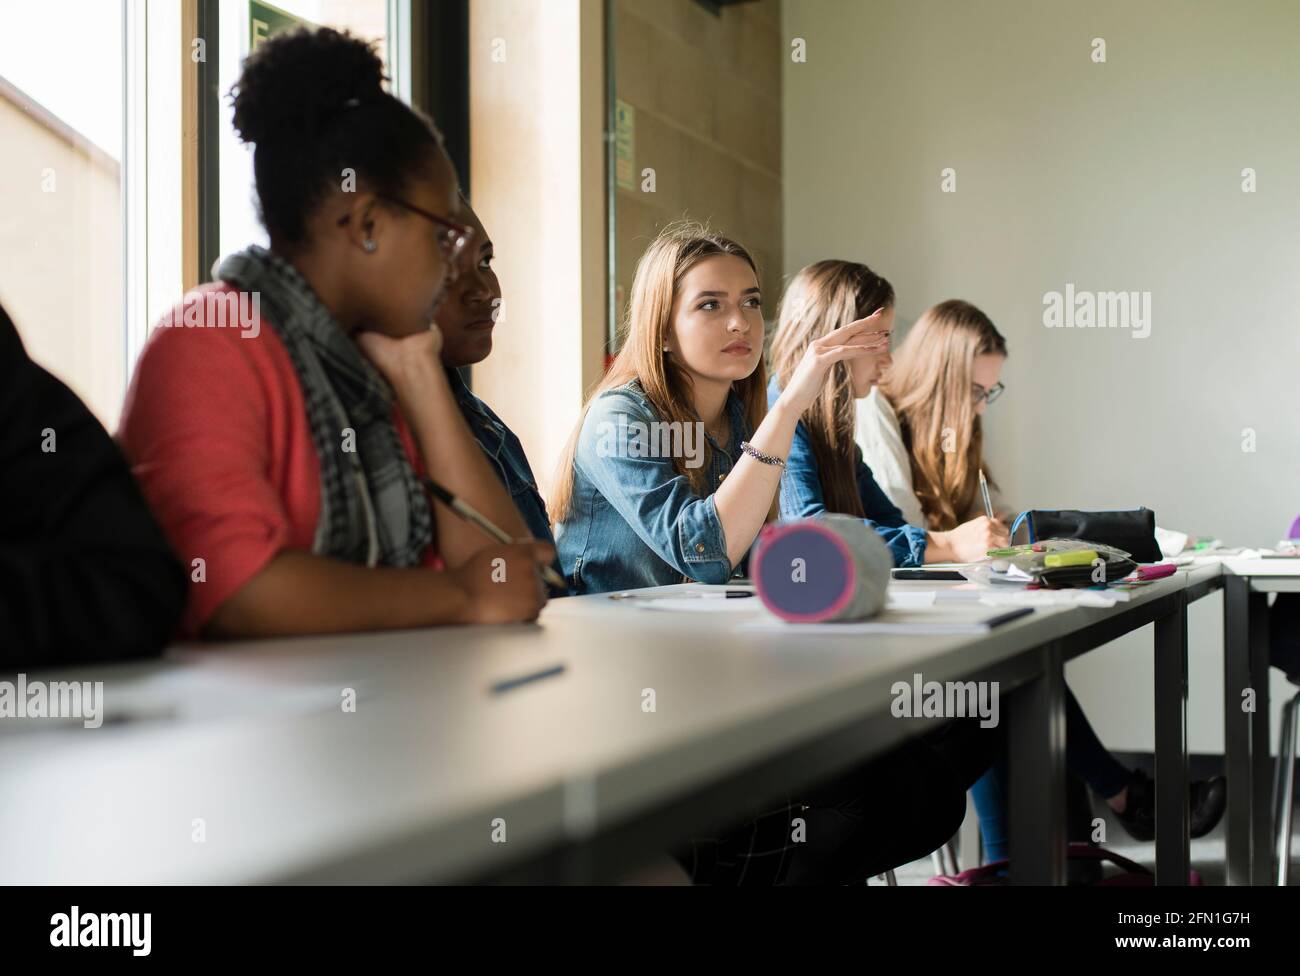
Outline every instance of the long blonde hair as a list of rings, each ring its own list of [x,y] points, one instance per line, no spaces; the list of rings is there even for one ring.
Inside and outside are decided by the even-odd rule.
[[[824,260],[803,268],[790,281],[779,305],[778,324],[770,350],[772,370],[783,386],[791,379],[810,343],[879,309],[892,307],[896,296],[890,283],[863,264],[839,260]],[[827,511],[863,517],[864,511],[857,484],[855,460],[857,455],[854,437],[855,398],[849,365],[842,361],[833,365],[821,392],[801,418],[810,435]]]
[[[951,530],[973,509],[978,490],[978,475],[982,462],[982,428],[973,400],[973,361],[982,354],[1007,355],[1006,341],[985,313],[966,301],[948,300],[929,308],[909,330],[879,385],[898,415],[904,443],[909,451],[913,486],[931,530]]]
[[[673,303],[683,277],[702,260],[727,254],[742,259],[759,275],[753,258],[744,247],[696,222],[677,222],[663,229],[637,262],[621,347],[605,375],[591,392],[562,455],[554,481],[556,487],[549,502],[552,523],[564,522],[570,515],[574,481],[574,465],[579,437],[590,405],[602,393],[637,380],[660,421],[685,424],[698,422],[689,374],[663,349],[671,328]],[[750,431],[756,430],[766,414],[766,371],[761,358],[754,372],[734,385],[744,407]],[[706,438],[704,464],[689,469],[684,458],[673,457],[674,471],[687,477],[696,495],[707,496],[711,451]]]

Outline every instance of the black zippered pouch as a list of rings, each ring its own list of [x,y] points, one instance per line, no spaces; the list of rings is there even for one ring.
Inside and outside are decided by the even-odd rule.
[[[1153,510],[1143,507],[1136,510],[1118,511],[1044,510],[1031,510],[1020,513],[1011,529],[1012,538],[1022,522],[1026,524],[1030,543],[1050,538],[1078,539],[1108,545],[1129,553],[1133,560],[1140,563],[1158,562],[1163,558],[1155,538],[1155,518]]]

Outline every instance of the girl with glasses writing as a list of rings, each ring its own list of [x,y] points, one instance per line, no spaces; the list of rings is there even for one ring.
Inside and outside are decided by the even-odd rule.
[[[999,379],[1007,354],[1006,342],[985,314],[967,302],[952,299],[929,308],[909,330],[877,388],[858,403],[856,414],[856,440],[882,488],[909,523],[944,532],[985,512],[979,486],[983,439],[981,416],[1005,389]],[[990,477],[995,514],[1005,515]]]
[[[909,331],[876,389],[858,404],[856,440],[881,486],[908,521],[934,532],[951,531],[984,510],[978,479],[984,469],[982,415],[1005,389],[999,378],[1007,357],[1007,342],[986,314],[968,302],[951,299],[927,309]],[[1154,838],[1154,782],[1144,772],[1126,769],[1103,745],[1073,694],[1066,689],[1067,767],[1111,807],[1126,830],[1139,841]],[[988,861],[1008,856],[1008,840],[1005,791],[1006,765],[1002,759],[973,788]],[[1190,783],[1191,836],[1200,838],[1214,828],[1225,809],[1226,791],[1222,777]],[[994,511],[1006,518],[994,495]]]

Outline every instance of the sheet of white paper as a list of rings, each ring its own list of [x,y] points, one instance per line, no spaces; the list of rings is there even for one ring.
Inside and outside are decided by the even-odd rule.
[[[755,597],[729,599],[716,597],[695,598],[691,597],[662,597],[664,598],[632,599],[626,601],[641,609],[650,610],[680,612],[751,612],[756,610],[763,611],[763,606],[759,598]]]
[[[737,624],[738,630],[786,634],[813,634],[821,636],[862,635],[876,634],[881,635],[900,634],[925,635],[979,634],[989,632],[987,620],[999,616],[973,604],[968,607],[920,610],[911,610],[887,608],[876,617],[866,621],[846,623],[790,623],[774,618],[747,621]]]
[[[891,587],[888,593],[887,607],[891,609],[898,609],[919,608],[933,606],[938,596],[937,592],[932,590],[919,590],[915,591],[901,590]]]
[[[1127,602],[1131,595],[1127,590],[1064,589],[1060,590],[988,590],[978,602],[987,606],[1063,606],[1110,607],[1119,602]]]

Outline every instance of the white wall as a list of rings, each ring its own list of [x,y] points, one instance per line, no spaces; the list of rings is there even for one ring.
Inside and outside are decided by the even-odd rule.
[[[1031,2],[1027,0],[783,0],[784,40],[806,39],[807,63],[784,62],[785,273],[827,256],[865,261],[895,283],[903,326],[936,300],[959,296],[982,306],[1008,338],[1007,393],[987,414],[990,463],[1011,501],[1023,507],[1152,507],[1160,524],[1241,544],[1272,545],[1300,511],[1300,56],[1300,4],[1292,0]],[[1068,677],[1108,744],[1120,750],[1152,748],[1150,628],[1072,664]],[[1079,289],[1152,292],[1152,333],[1139,341],[1128,330],[1050,330],[1043,325],[1043,295],[1071,282]],[[1221,597],[1192,608],[1190,744],[1194,752],[1222,749]],[[956,169],[956,193],[940,192],[943,168]],[[1257,193],[1242,193],[1242,169],[1257,171]],[[1106,41],[1106,63],[1092,62],[1093,40]],[[1253,428],[1257,450],[1243,452],[1243,429]],[[1275,677],[1274,701],[1290,687]]]

